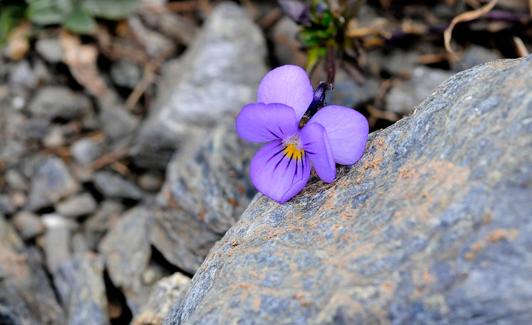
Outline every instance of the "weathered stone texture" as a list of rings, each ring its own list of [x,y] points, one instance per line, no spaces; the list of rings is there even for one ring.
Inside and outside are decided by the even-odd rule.
[[[372,133],[364,158],[354,166],[339,168],[337,180],[330,186],[314,179],[303,193],[284,205],[280,205],[259,194],[237,223],[214,248],[195,276],[185,298],[178,302],[168,319],[169,324],[358,324],[384,323],[409,324],[486,324],[529,324],[532,319],[532,169],[532,56],[518,60],[495,61],[458,74],[447,81],[432,95],[419,105],[413,115],[384,130]]]

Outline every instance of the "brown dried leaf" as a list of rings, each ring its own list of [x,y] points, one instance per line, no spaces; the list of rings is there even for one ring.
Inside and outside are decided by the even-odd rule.
[[[457,58],[457,56],[451,45],[452,32],[454,28],[458,23],[471,21],[477,19],[491,11],[495,6],[499,0],[492,0],[482,7],[478,9],[462,13],[454,18],[453,19],[450,24],[447,28],[444,33],[444,42],[446,50],[455,58]]]
[[[76,81],[82,85],[94,96],[103,96],[107,91],[107,86],[103,78],[100,75],[96,63],[98,52],[94,45],[86,44],[81,44],[79,37],[62,30],[59,38],[63,52],[63,61],[69,68]]]
[[[9,35],[5,51],[6,56],[10,59],[16,61],[20,60],[25,57],[30,47],[28,38],[31,31],[31,24],[28,22],[24,22],[16,27]]]

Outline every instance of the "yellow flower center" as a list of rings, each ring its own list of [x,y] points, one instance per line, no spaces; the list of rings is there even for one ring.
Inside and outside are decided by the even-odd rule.
[[[283,151],[285,155],[286,156],[291,159],[299,160],[302,159],[304,152],[304,150],[303,149],[299,149],[297,145],[293,143],[288,143],[284,149]]]

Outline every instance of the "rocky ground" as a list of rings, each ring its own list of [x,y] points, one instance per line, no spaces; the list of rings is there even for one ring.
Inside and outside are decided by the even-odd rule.
[[[347,67],[338,66],[335,90],[329,101],[357,108],[367,116],[372,130],[385,129],[371,134],[367,155],[353,168],[342,168],[336,182],[329,186],[317,181],[290,203],[280,206],[255,193],[246,173],[255,148],[237,138],[233,128],[234,117],[243,104],[254,101],[256,86],[271,65],[304,64],[305,57],[295,37],[298,27],[271,2],[243,2],[243,6],[228,2],[204,8],[201,20],[192,14],[165,10],[142,10],[127,19],[127,33],[117,24],[115,33],[97,40],[102,53],[96,61],[86,41],[55,30],[40,33],[25,56],[16,59],[7,49],[0,63],[0,324],[162,324],[169,313],[168,323],[224,324],[232,321],[274,323],[446,323],[526,323],[532,319],[532,284],[528,276],[532,271],[531,174],[532,57],[476,66],[511,54],[476,44],[466,44],[460,60],[441,59],[441,41],[420,42],[421,50],[401,45],[384,47],[367,54],[364,79]],[[364,6],[366,20],[376,19],[376,8]],[[325,79],[320,69],[313,76],[314,82]],[[116,36],[131,33],[136,37]]]

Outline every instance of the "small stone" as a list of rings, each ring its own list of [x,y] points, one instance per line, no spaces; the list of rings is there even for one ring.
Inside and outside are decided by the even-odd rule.
[[[130,16],[128,19],[128,26],[136,36],[139,43],[141,43],[144,49],[148,55],[152,58],[157,58],[171,55],[175,51],[175,47],[174,43],[164,36],[157,32],[146,27],[138,16]]]
[[[71,233],[75,225],[72,221],[65,218],[57,214],[46,214],[41,217],[46,228],[44,239],[44,249],[46,260],[46,264],[48,269],[51,273],[55,274],[62,263],[69,260],[71,256]]]
[[[63,161],[56,157],[50,157],[45,160],[38,168],[36,173],[33,178],[29,198],[29,209],[33,211],[52,205],[62,199],[78,191],[79,185],[71,175]]]
[[[110,96],[102,98],[99,101],[100,110],[98,118],[101,124],[102,129],[110,142],[114,143],[131,138],[138,124],[138,120],[125,109],[119,99],[114,95],[110,95]]]
[[[103,278],[104,264],[101,257],[92,253],[86,253],[84,254],[79,254],[61,265],[54,279],[55,284],[60,297],[66,310],[65,314],[68,315],[67,324],[109,324],[109,319],[107,309],[107,300],[104,281]]]
[[[403,82],[393,88],[386,96],[386,106],[387,110],[401,114],[410,114],[418,104],[419,104],[427,97],[442,83],[450,77],[452,73],[440,70],[424,67],[417,67],[412,72],[411,79]]]
[[[20,191],[15,191],[11,193],[10,192],[9,198],[10,196],[10,200],[16,209],[22,208],[22,207],[26,205],[27,201],[27,197],[26,192]]]
[[[101,203],[96,213],[87,219],[84,224],[84,229],[85,239],[89,248],[95,250],[97,249],[98,244],[109,229],[112,229],[113,227],[120,218],[124,210],[124,206],[119,202],[106,200]]]
[[[128,88],[132,89],[135,87],[142,77],[142,73],[140,67],[136,64],[130,61],[124,59],[120,60],[111,66],[111,76],[114,82],[119,86]]]
[[[22,238],[22,239],[27,240],[34,238],[44,232],[44,225],[41,220],[38,216],[30,212],[26,211],[23,211],[18,213],[14,216],[12,221],[14,226]]]
[[[452,66],[454,71],[460,71],[471,68],[477,65],[496,60],[502,57],[494,50],[490,50],[480,46],[475,45],[471,45],[464,51],[463,55],[459,61],[453,62]]]
[[[195,39],[198,29],[193,20],[166,10],[161,10],[157,12],[146,10],[141,10],[139,13],[148,27],[152,28],[160,32],[165,36],[181,44],[188,45]],[[164,4],[159,6],[164,8]]]
[[[334,89],[332,92],[332,97],[328,103],[349,107],[353,107],[372,99],[377,96],[379,89],[378,81],[369,78],[364,81],[364,83],[360,84],[356,82],[342,69],[338,69],[336,75]]]
[[[88,193],[83,193],[71,197],[63,201],[56,205],[56,211],[61,215],[68,218],[77,218],[94,212],[97,207],[97,204],[94,198]]]
[[[84,138],[74,142],[71,146],[71,151],[72,155],[76,162],[82,165],[88,165],[95,161],[102,153],[102,149],[100,145],[95,141],[89,138]]]
[[[380,58],[383,62],[381,63],[385,70],[395,75],[402,75],[409,74],[417,67],[419,63],[418,54],[415,52],[407,52],[398,50],[400,51],[394,51],[390,56],[384,56]]]
[[[50,129],[48,133],[43,140],[43,144],[48,148],[57,148],[63,146],[65,142],[65,138],[64,137],[62,128],[58,126],[55,126]]]
[[[9,72],[9,83],[12,87],[17,88],[32,88],[32,89],[36,87],[38,82],[38,76],[34,72],[30,64],[25,60],[23,60],[14,64],[11,68]]]
[[[50,131],[51,123],[49,120],[38,117],[34,117],[27,119],[23,125],[23,131],[20,137],[27,141],[42,141],[49,135]]]
[[[9,187],[13,190],[22,191],[26,191],[28,188],[28,184],[26,180],[22,174],[18,171],[15,169],[10,169],[6,172],[5,177],[5,179]]]
[[[37,52],[48,62],[53,64],[58,63],[62,61],[63,53],[59,40],[55,38],[38,38],[38,39],[35,45]]]
[[[302,49],[301,44],[297,37],[300,30],[300,28],[293,20],[286,16],[285,16],[279,20],[273,28],[272,37],[274,42],[276,59],[277,58],[281,64],[293,64],[301,66],[305,66],[306,62],[306,54]]]
[[[93,178],[94,184],[97,189],[105,196],[109,198],[116,198],[125,199],[140,200],[143,196],[143,192],[136,185],[129,181],[123,178],[117,174],[105,171],[102,171],[94,173]]]
[[[140,176],[138,180],[140,187],[144,190],[148,192],[154,192],[159,191],[163,183],[163,179],[160,175],[153,173],[145,173]]]
[[[56,86],[47,86],[40,88],[34,98],[29,103],[28,108],[32,116],[51,120],[55,119],[70,120],[92,112],[92,105],[88,98],[84,95],[74,92],[66,87]]]
[[[0,214],[9,215],[10,215],[15,212],[15,206],[11,200],[12,199],[8,196],[4,195],[0,195]]]
[[[188,288],[190,284],[190,278],[187,277],[180,273],[176,273],[171,276],[160,279],[153,288],[147,303],[142,309],[141,313],[133,320],[132,325],[162,325],[173,304],[179,303],[179,299]]]
[[[83,233],[77,232],[72,235],[71,239],[71,243],[72,251],[73,255],[83,253],[89,252],[91,250],[90,249],[86,240]]]

